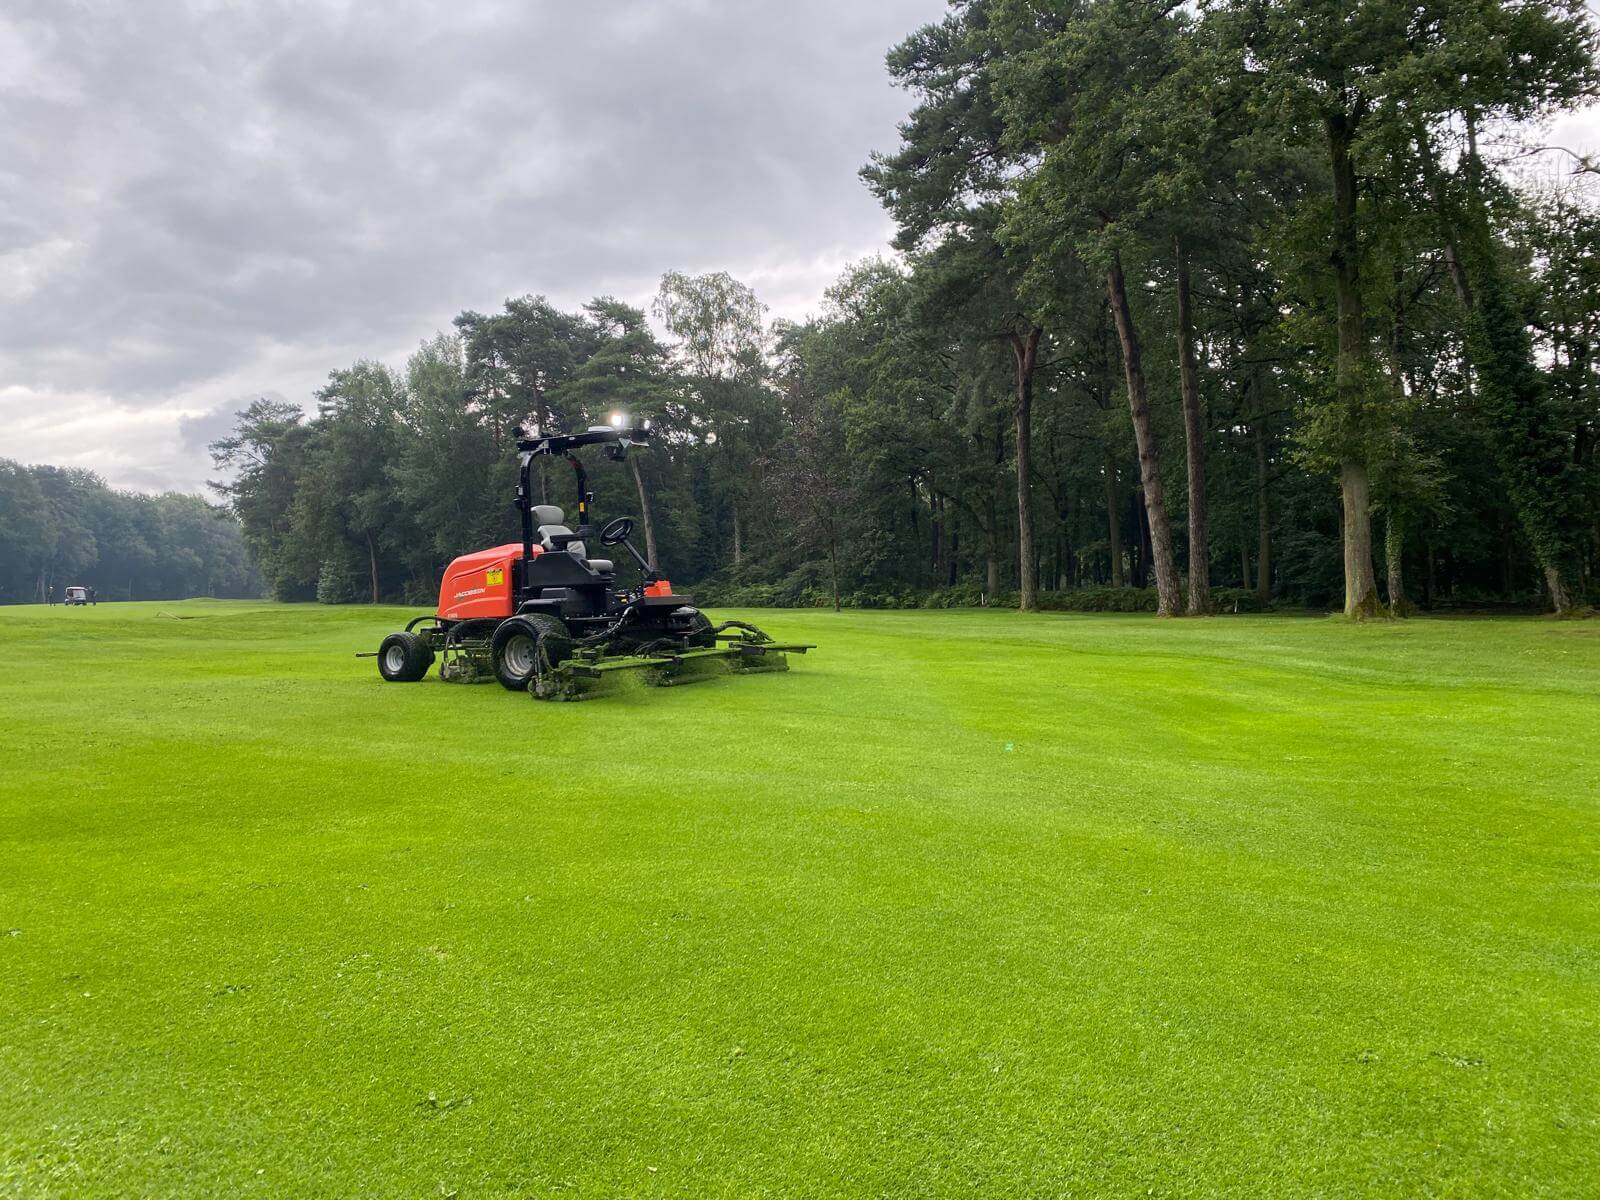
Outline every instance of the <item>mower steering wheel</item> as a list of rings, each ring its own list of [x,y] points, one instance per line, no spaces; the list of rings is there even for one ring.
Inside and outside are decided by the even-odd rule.
[[[633,519],[627,517],[619,517],[606,524],[601,531],[599,540],[603,546],[613,546],[624,543],[631,535],[634,525]]]

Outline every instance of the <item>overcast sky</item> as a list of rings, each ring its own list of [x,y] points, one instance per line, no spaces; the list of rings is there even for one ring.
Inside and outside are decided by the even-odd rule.
[[[261,393],[307,402],[328,371],[366,355],[396,363],[464,308],[495,309],[509,296],[540,292],[566,307],[605,293],[646,305],[664,270],[727,270],[754,287],[776,315],[802,317],[846,263],[885,247],[890,225],[855,173],[872,150],[892,148],[909,100],[888,85],[882,57],[895,40],[943,12],[942,0],[564,0],[327,0],[296,2],[6,0],[0,11],[0,457],[94,468],[119,487],[200,489],[211,470],[204,444],[229,428],[233,411]]]
[[[396,363],[462,309],[494,310],[509,296],[541,292],[567,308],[604,293],[647,305],[664,270],[727,270],[754,286],[776,316],[803,317],[844,265],[885,247],[890,224],[855,174],[872,150],[892,148],[909,99],[888,85],[882,56],[902,35],[943,12],[942,0],[258,0],[5,0],[0,10],[0,457],[94,468],[119,487],[200,490],[211,470],[205,444],[230,428],[233,411],[263,393],[307,403],[328,372],[366,355]],[[1579,150],[1595,149],[1597,121],[1588,115],[1559,123],[1550,136]]]

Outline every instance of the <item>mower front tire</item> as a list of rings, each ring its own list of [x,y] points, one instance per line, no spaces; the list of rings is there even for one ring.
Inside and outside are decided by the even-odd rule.
[[[433,650],[423,638],[411,632],[396,632],[385,638],[380,647],[378,663],[382,677],[388,682],[412,682],[421,680],[435,661]]]
[[[504,620],[496,629],[489,644],[496,677],[503,687],[515,691],[526,690],[544,663],[553,666],[568,658],[571,651],[570,633],[559,618],[547,613],[530,613]]]

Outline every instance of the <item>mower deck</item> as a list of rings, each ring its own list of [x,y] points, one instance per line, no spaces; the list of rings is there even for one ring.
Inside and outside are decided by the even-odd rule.
[[[756,642],[740,637],[718,636],[725,645],[632,656],[606,656],[598,653],[579,654],[542,673],[528,689],[530,695],[539,700],[573,701],[587,698],[604,688],[608,678],[620,672],[638,671],[645,686],[666,687],[695,682],[720,673],[746,674],[788,671],[787,653],[805,654],[814,644]]]

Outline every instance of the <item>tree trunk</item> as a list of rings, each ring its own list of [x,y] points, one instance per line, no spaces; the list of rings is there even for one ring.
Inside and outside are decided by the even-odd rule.
[[[1471,287],[1460,259],[1460,255],[1453,234],[1446,226],[1447,231],[1444,236],[1444,257],[1458,300],[1466,311],[1470,311],[1473,306]]]
[[[1340,474],[1344,535],[1345,616],[1359,619],[1376,615],[1378,604],[1371,550],[1370,492],[1367,465],[1358,448],[1360,430],[1367,417],[1365,368],[1367,359],[1364,306],[1360,286],[1356,172],[1350,152],[1357,120],[1348,113],[1330,114],[1326,122],[1334,187],[1333,237],[1330,258],[1335,275],[1337,309],[1336,397],[1345,445],[1341,452]]]
[[[1373,573],[1369,481],[1366,466],[1347,462],[1341,467],[1340,480],[1343,520],[1343,558],[1346,587],[1344,612],[1347,617],[1362,619],[1377,615],[1378,607],[1375,578]]]
[[[837,537],[830,537],[829,544],[829,551],[831,586],[834,612],[840,612],[842,607],[840,598],[837,553]]]
[[[1404,593],[1403,572],[1404,529],[1401,520],[1391,508],[1386,516],[1385,539],[1386,561],[1386,578],[1389,612],[1392,617],[1401,618],[1409,616],[1411,610]]]
[[[732,528],[732,540],[733,562],[736,569],[742,564],[742,533],[739,506],[736,499],[731,506]]]
[[[637,457],[630,455],[628,460],[637,492],[646,543],[646,558],[651,570],[656,570],[658,566],[657,543],[651,510]]]
[[[1134,584],[1141,588],[1149,587],[1152,565],[1152,541],[1147,509],[1136,499],[1133,516],[1139,536],[1137,566]]]
[[[1418,124],[1416,131],[1416,142],[1423,171],[1434,205],[1439,223],[1438,231],[1443,250],[1443,257],[1458,300],[1464,311],[1470,312],[1473,307],[1472,291],[1461,256],[1454,223],[1449,217],[1449,205],[1446,198],[1440,171],[1425,126]]]
[[[1558,614],[1566,614],[1572,611],[1573,603],[1560,571],[1556,566],[1546,565],[1543,569],[1544,577],[1553,609]]]
[[[1062,590],[1073,585],[1073,565],[1076,559],[1073,543],[1073,532],[1076,528],[1075,513],[1077,505],[1076,490],[1069,490],[1066,497],[1065,510],[1060,517],[1060,532],[1057,544],[1056,571],[1055,583],[1057,590]]]
[[[1020,611],[1035,611],[1037,607],[1037,566],[1035,558],[1031,504],[1031,411],[1037,352],[1042,330],[1035,326],[1025,338],[1013,334],[1012,341],[1016,371],[1015,437],[1018,514],[1019,605]]]
[[[378,565],[374,540],[369,531],[365,536],[369,554],[369,561],[371,592],[371,604],[378,604],[380,599]]]
[[[1127,569],[1125,573],[1126,585],[1132,587],[1143,587],[1146,580],[1144,520],[1142,516],[1142,499],[1136,486],[1125,502],[1123,511],[1124,529],[1131,523],[1132,529],[1127,531]]]
[[[1405,597],[1403,577],[1403,558],[1405,534],[1405,521],[1399,509],[1398,498],[1390,495],[1385,516],[1385,572],[1389,615],[1396,619],[1409,617],[1413,609]],[[1397,261],[1393,273],[1392,317],[1389,344],[1389,368],[1391,392],[1395,408],[1394,424],[1396,445],[1401,441],[1398,414],[1403,412],[1407,400],[1403,359],[1405,344],[1404,304],[1404,277],[1401,264]]]
[[[1114,254],[1108,272],[1108,293],[1122,350],[1129,405],[1139,456],[1145,508],[1148,519],[1158,595],[1158,615],[1173,616],[1179,612],[1181,597],[1160,469],[1158,441],[1151,417],[1139,343],[1127,296],[1120,256]]]
[[[1114,458],[1109,453],[1106,457],[1105,474],[1106,505],[1108,518],[1108,538],[1111,586],[1118,588],[1125,586],[1125,582],[1121,533],[1121,514],[1122,498],[1118,484],[1117,470]]]
[[[1259,410],[1253,433],[1256,473],[1257,517],[1256,592],[1263,606],[1271,602],[1271,534],[1268,485],[1267,440],[1265,397],[1258,388],[1257,399]]]
[[[1000,484],[997,472],[996,494],[990,497],[986,508],[987,522],[984,530],[985,538],[985,605],[993,603],[999,592],[999,569],[998,554],[999,522],[998,513]]]
[[[1188,257],[1180,239],[1174,237],[1177,284],[1177,305],[1180,378],[1187,458],[1189,571],[1188,615],[1204,615],[1211,611],[1209,572],[1209,513],[1205,479],[1206,449],[1206,427],[1199,386]]]

